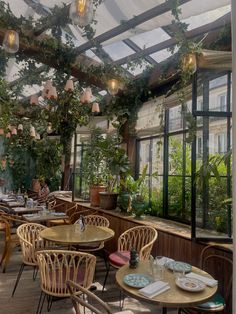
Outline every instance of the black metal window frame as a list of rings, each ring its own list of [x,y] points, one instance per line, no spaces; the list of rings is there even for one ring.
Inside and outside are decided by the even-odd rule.
[[[197,157],[196,142],[196,135],[191,146],[191,175],[186,175],[185,163],[186,151],[186,136],[188,132],[184,123],[182,129],[177,131],[169,131],[169,109],[165,109],[164,125],[164,129],[163,133],[148,137],[141,138],[137,138],[136,145],[136,153],[137,151],[135,174],[137,178],[140,174],[139,155],[140,147],[140,143],[144,141],[149,141],[149,172],[147,176],[149,179],[149,186],[151,189],[152,157],[152,153],[153,139],[163,138],[163,175],[158,175],[163,178],[163,200],[162,217],[166,219],[187,223],[191,225],[191,237],[194,239],[210,241],[208,239],[226,242],[231,241],[231,209],[229,206],[228,215],[228,227],[229,225],[228,237],[217,238],[211,237],[197,237],[196,230],[196,183],[195,185],[196,177],[196,161]],[[203,155],[209,154],[208,153],[206,142],[209,135],[209,117],[227,118],[227,150],[230,151],[230,126],[232,114],[230,111],[230,106],[231,72],[227,71],[207,76],[206,81],[210,81],[217,77],[227,75],[227,111],[224,112],[220,111],[210,111],[206,108],[207,104],[205,104],[202,110],[197,110],[197,83],[198,73],[194,74],[192,85],[192,112],[193,116],[197,121],[197,117],[203,117],[205,132],[204,130],[203,143]],[[170,216],[168,212],[168,178],[171,176],[177,176],[182,177],[182,202],[185,206],[185,182],[186,178],[191,178],[191,221],[187,221],[176,217]],[[183,169],[181,175],[169,175],[169,137],[182,134],[183,138]],[[230,163],[227,166],[227,195],[231,197],[231,186],[230,182],[231,178],[230,167]],[[209,88],[204,92],[209,94]]]
[[[198,117],[203,117],[203,162],[208,162],[209,150],[208,144],[209,136],[209,118],[213,117],[218,118],[227,118],[227,151],[230,151],[231,147],[231,124],[232,112],[230,111],[231,85],[231,71],[226,71],[213,74],[215,75],[211,75],[206,71],[202,71],[200,72],[196,72],[194,76],[192,88],[192,113],[194,117],[196,122]],[[192,144],[192,189],[192,202],[191,236],[194,239],[205,241],[209,241],[209,239],[217,241],[228,242],[232,242],[231,217],[231,207],[232,206],[228,205],[228,213],[227,217],[228,225],[228,237],[203,237],[197,236],[196,227],[197,229],[196,218],[196,189],[197,191],[196,182],[196,164],[197,160],[196,149],[196,136]],[[227,97],[226,111],[217,111],[209,110],[209,82],[215,79],[225,75],[227,76]],[[199,74],[206,77],[202,80],[203,88],[203,106],[202,110],[197,110],[197,98],[198,78]],[[228,198],[232,196],[231,186],[231,182],[230,161],[228,160],[226,167],[227,171],[226,176],[220,176],[227,178],[227,185],[226,189]],[[209,186],[205,185],[203,195],[204,213],[207,213],[208,200],[209,196]]]

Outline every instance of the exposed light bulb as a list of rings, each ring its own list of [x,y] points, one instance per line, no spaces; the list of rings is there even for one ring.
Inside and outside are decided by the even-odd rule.
[[[94,13],[93,8],[93,1],[91,0],[75,0],[71,3],[70,10],[70,18],[73,22],[73,23],[82,27],[83,27],[91,23],[92,22]]]
[[[77,11],[78,15],[83,16],[84,16],[85,12],[85,10],[86,0],[78,0],[76,4]]]
[[[189,71],[193,73],[195,73],[197,69],[197,64],[196,55],[194,53],[190,53],[186,55],[183,58],[182,63],[182,67],[183,71]]]
[[[113,95],[117,94],[120,86],[119,85],[119,81],[115,79],[110,79],[109,81],[108,79],[107,85],[107,89],[110,94]]]
[[[6,32],[3,41],[3,47],[5,50],[6,51],[10,53],[16,53],[18,51],[19,47],[19,36],[17,32],[13,30],[9,30],[7,31]]]

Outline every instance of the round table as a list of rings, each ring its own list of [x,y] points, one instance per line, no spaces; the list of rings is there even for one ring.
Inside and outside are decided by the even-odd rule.
[[[40,236],[44,239],[50,241],[59,243],[72,245],[75,244],[84,244],[95,243],[99,242],[106,241],[114,237],[114,232],[111,228],[90,225],[86,225],[85,230],[81,232],[79,224],[73,225],[66,225],[56,226],[44,229],[40,232]]]
[[[213,287],[206,287],[203,291],[197,292],[189,292],[181,289],[177,287],[175,283],[175,279],[171,270],[165,269],[164,277],[163,281],[169,282],[170,289],[152,298],[145,297],[138,292],[138,289],[130,287],[123,282],[124,276],[128,274],[135,273],[145,274],[151,276],[149,262],[139,262],[139,266],[135,269],[130,269],[128,263],[119,269],[116,273],[116,281],[120,288],[128,295],[134,298],[151,303],[155,303],[163,307],[163,313],[166,313],[166,307],[188,307],[196,305],[203,303],[209,299],[215,294],[217,290],[217,286]],[[208,276],[212,278],[209,274],[193,266],[192,271],[195,273]]]

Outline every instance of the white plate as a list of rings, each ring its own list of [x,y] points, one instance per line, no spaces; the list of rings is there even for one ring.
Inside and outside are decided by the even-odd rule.
[[[131,287],[136,288],[142,288],[148,285],[154,281],[148,276],[144,274],[127,274],[129,275],[125,275],[123,279],[124,283]]]
[[[206,286],[203,282],[197,279],[188,277],[180,277],[182,278],[177,278],[175,282],[178,287],[184,290],[194,292],[198,292],[204,290]]]

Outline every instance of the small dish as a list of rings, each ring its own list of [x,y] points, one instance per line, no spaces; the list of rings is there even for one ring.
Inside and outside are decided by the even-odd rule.
[[[123,280],[125,284],[126,284],[131,287],[136,288],[141,288],[145,287],[154,281],[148,276],[144,274],[129,274],[125,276],[124,276]]]
[[[173,271],[174,268],[176,270],[174,271],[184,272],[186,273],[191,272],[192,268],[192,266],[190,264],[182,262],[174,261],[170,261],[165,264],[165,267],[172,271]]]
[[[180,277],[182,278],[177,278],[175,282],[178,287],[184,290],[192,292],[198,292],[204,290],[206,286],[203,282],[197,279],[185,277]]]

